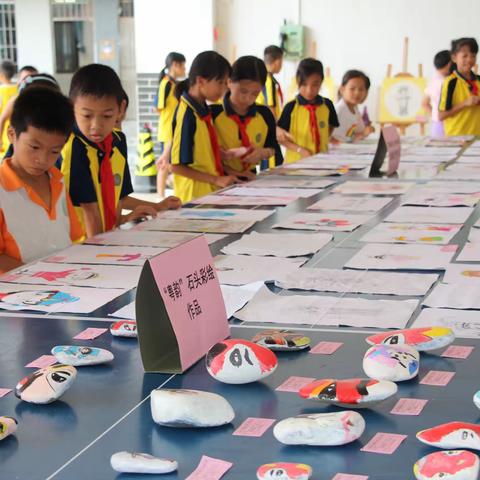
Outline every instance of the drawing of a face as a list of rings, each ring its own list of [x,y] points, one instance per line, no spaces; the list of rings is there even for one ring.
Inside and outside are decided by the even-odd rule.
[[[308,480],[312,472],[311,466],[304,464],[299,464],[278,462],[278,463],[265,464],[258,468],[257,473],[257,478],[261,480]]]
[[[277,365],[277,359],[274,353],[268,349],[249,341],[233,339],[218,343],[211,348],[207,354],[206,361],[208,372],[216,379],[223,382],[236,384],[253,382],[272,373],[275,369]]]
[[[364,370],[367,375],[372,378],[395,381],[401,381],[410,379],[417,375],[419,367],[420,356],[418,352],[413,348],[407,345],[375,345],[368,350],[364,356],[363,365]]]
[[[27,402],[43,404],[52,402],[60,397],[72,384],[76,376],[77,371],[73,366],[63,365],[55,365],[39,370],[21,380],[17,385],[15,389],[15,395],[19,398]]]
[[[380,344],[395,345],[400,345],[405,344],[413,346],[418,350],[425,351],[440,348],[449,344],[455,339],[455,335],[451,329],[446,327],[423,327],[421,328],[407,329],[373,335],[366,339],[367,343],[374,345]]]
[[[137,337],[137,326],[136,322],[132,321],[118,321],[110,325],[110,330],[111,334],[115,336],[132,337]]]
[[[266,330],[268,331],[263,331],[256,335],[251,341],[272,350],[298,350],[307,348],[310,344],[310,338],[287,330]]]
[[[464,480],[472,479],[478,477],[479,465],[479,460],[477,455],[471,452],[464,450],[450,450],[446,451],[439,451],[425,456],[415,463],[414,468],[414,473],[417,479],[424,480],[449,480],[447,479]]]
[[[56,304],[69,303],[78,301],[80,297],[75,297],[67,293],[57,290],[33,291],[23,291],[0,294],[0,302],[19,307],[28,306],[51,306]]]
[[[18,423],[16,419],[12,417],[0,417],[0,441],[12,434],[17,430],[17,427]]]
[[[77,359],[84,359],[88,357],[93,357],[98,356],[100,352],[99,349],[87,347],[67,346],[60,346],[53,349],[52,352],[53,355],[60,353],[64,353]]]
[[[72,282],[70,283],[81,281],[83,281],[99,277],[98,273],[94,272],[95,271],[84,269],[86,270],[79,270],[72,273],[68,275],[65,279],[68,282]]]
[[[451,422],[445,424],[439,425],[435,427],[418,432],[417,437],[420,441],[429,445],[445,448],[465,448],[480,449],[480,425],[473,424],[462,422]]]

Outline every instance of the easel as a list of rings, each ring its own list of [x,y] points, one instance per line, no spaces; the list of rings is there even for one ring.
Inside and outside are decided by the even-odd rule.
[[[388,123],[391,123],[396,126],[399,130],[403,137],[406,133],[406,129],[414,124],[418,124],[420,127],[420,132],[422,136],[425,135],[425,128],[426,120],[418,120],[411,122],[379,122],[381,127]],[[408,72],[408,62],[409,38],[405,36],[404,40],[403,55],[402,68],[402,72],[396,74],[393,78],[414,78],[414,76]],[[388,64],[387,69],[387,78],[392,78],[392,70],[393,70],[392,64]],[[419,63],[418,68],[418,78],[423,78],[423,65]]]

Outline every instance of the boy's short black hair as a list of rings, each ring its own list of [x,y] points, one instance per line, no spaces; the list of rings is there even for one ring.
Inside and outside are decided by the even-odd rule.
[[[125,92],[122,86],[120,79],[115,71],[110,67],[100,64],[89,64],[79,69],[72,77],[69,94],[70,99],[74,102],[77,97],[82,96],[91,96],[99,98],[108,97],[115,97],[119,106],[125,98]]]
[[[320,61],[313,58],[305,58],[299,63],[296,74],[296,79],[299,86],[303,85],[308,77],[314,74],[317,74],[324,78],[324,74],[323,65]]]
[[[18,73],[25,72],[30,72],[28,73],[34,74],[38,73],[38,71],[34,66],[30,65],[26,65],[24,66],[18,70]]]
[[[269,45],[271,46],[267,46],[264,50],[264,61],[266,64],[270,64],[277,60],[283,58],[283,54],[284,54],[283,50],[279,47],[275,45]]]
[[[0,67],[0,71],[8,80],[12,79],[16,72],[16,67],[14,63],[9,60],[5,60],[1,62]]]
[[[26,131],[29,126],[34,127],[49,132],[64,134],[66,138],[70,135],[74,124],[74,116],[73,107],[71,101],[61,93],[51,88],[38,87],[25,90],[22,94],[17,97],[14,104],[10,122],[17,136]]]
[[[477,42],[475,38],[471,37],[465,37],[455,40],[453,40],[451,44],[451,54],[454,54],[458,52],[462,48],[466,46],[473,54],[477,54],[479,50],[479,47]]]
[[[434,65],[437,70],[446,67],[451,61],[451,52],[448,50],[442,50],[437,53],[434,57]]]

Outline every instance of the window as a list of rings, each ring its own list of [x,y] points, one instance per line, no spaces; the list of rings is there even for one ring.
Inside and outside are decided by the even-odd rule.
[[[119,16],[122,17],[133,17],[134,15],[134,7],[133,0],[119,0]]]
[[[0,1],[0,58],[10,60],[16,64],[17,62],[16,35],[14,1]]]

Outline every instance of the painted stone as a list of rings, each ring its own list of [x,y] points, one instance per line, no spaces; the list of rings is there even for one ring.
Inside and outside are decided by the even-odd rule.
[[[366,353],[363,360],[363,368],[366,374],[370,377],[378,380],[403,381],[414,378],[418,374],[420,361],[420,356],[417,350],[410,346],[406,345],[382,345],[375,345],[369,348]]]
[[[309,465],[292,463],[277,462],[263,465],[257,469],[257,480],[308,480],[312,474],[312,469]]]
[[[391,381],[359,378],[341,380],[335,379],[324,379],[313,382],[300,389],[299,394],[302,398],[318,400],[326,403],[344,406],[348,408],[366,406],[380,402],[396,394],[398,388],[396,384]]]
[[[124,452],[118,452],[112,455],[110,461],[112,468],[116,471],[122,473],[160,474],[170,473],[177,470],[178,464],[176,461],[172,460],[158,458],[145,453],[135,453],[123,451]]]
[[[416,434],[417,439],[426,444],[445,449],[460,449],[464,448],[480,450],[480,425],[463,422],[450,422],[427,429],[421,431]]]
[[[401,345],[406,344],[412,346],[418,351],[428,351],[438,349],[446,346],[452,343],[455,339],[455,334],[450,328],[444,327],[435,326],[431,327],[426,327],[400,330],[381,333],[370,336],[365,339],[371,345],[383,344],[394,345]]]
[[[451,480],[477,480],[479,471],[479,459],[477,455],[471,452],[464,450],[448,450],[446,451],[438,451],[430,454],[423,457],[415,463],[413,468],[415,476],[417,480],[434,480],[438,479]]]
[[[32,403],[41,404],[51,403],[61,397],[72,385],[76,377],[77,371],[75,367],[68,365],[57,364],[35,371],[30,375],[22,379],[17,385],[15,389],[15,395],[22,400]]]
[[[114,358],[114,355],[109,351],[104,349],[82,346],[56,346],[50,351],[56,358],[59,363],[76,366],[81,366],[94,365],[111,362]]]
[[[212,427],[224,425],[229,423],[234,419],[235,414],[229,402],[220,395],[204,391],[181,389],[183,390],[167,389],[162,389],[158,390],[153,390],[151,394],[151,409],[153,420],[160,425],[172,427]]]
[[[136,322],[132,321],[118,321],[110,325],[110,332],[113,336],[126,337],[137,337],[137,326]]]
[[[211,376],[221,382],[232,384],[243,384],[257,381],[270,375],[276,368],[278,363],[275,354],[267,348],[261,346],[249,341],[237,339],[229,339],[216,344],[207,352],[206,361],[207,370]]]
[[[291,417],[281,421],[276,424],[273,431],[275,438],[283,444],[294,445],[331,446],[343,445],[357,440],[362,434],[365,428],[365,422],[362,416],[358,412],[352,411],[343,411],[332,413],[299,415],[295,417]]]
[[[310,338],[306,336],[287,330],[265,330],[255,335],[251,341],[259,345],[267,348],[273,351],[293,351],[304,350],[310,346]]]
[[[480,409],[480,390],[478,391],[477,391],[473,397],[473,401],[476,407]]]
[[[0,415],[0,441],[13,434],[16,432],[18,423],[17,420],[12,417],[3,416],[2,418]]]

